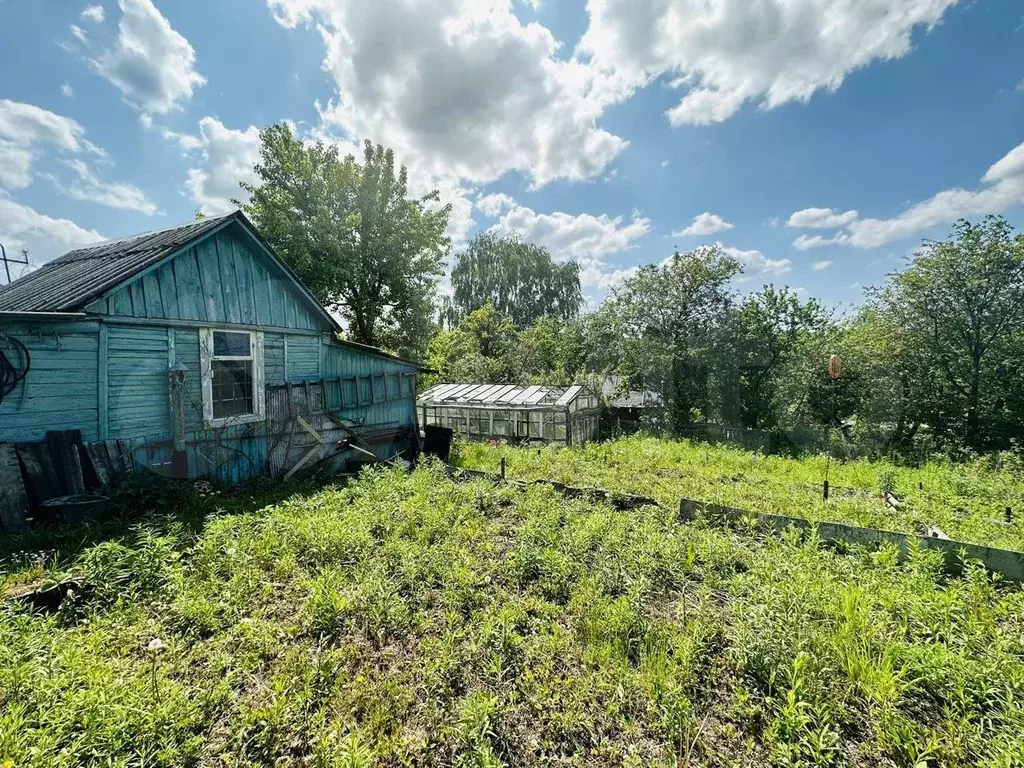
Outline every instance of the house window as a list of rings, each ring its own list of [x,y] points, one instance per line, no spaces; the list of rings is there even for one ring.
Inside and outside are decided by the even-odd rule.
[[[264,418],[265,404],[263,389],[263,333],[243,331],[225,331],[214,329],[200,330],[204,419],[212,426],[251,422]]]

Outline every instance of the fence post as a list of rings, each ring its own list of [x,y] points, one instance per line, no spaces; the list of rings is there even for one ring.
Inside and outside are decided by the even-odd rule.
[[[1012,524],[1012,508],[1008,505],[1005,510],[1005,520],[1007,524]]]
[[[823,499],[827,501],[829,498],[829,492],[830,488],[828,480],[824,480],[823,485]]]
[[[503,481],[506,476],[506,458],[502,457],[500,461],[500,476]]]

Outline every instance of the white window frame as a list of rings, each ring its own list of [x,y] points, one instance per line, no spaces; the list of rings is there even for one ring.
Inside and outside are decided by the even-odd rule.
[[[199,329],[203,412],[204,422],[208,428],[213,428],[265,421],[264,352],[264,332],[241,330],[234,328],[219,328],[211,327]],[[250,338],[250,345],[253,370],[252,376],[253,386],[253,403],[254,413],[213,419],[213,407],[212,383],[213,377],[212,364],[214,360],[231,361],[247,361],[249,357],[214,356],[213,332],[247,334]]]

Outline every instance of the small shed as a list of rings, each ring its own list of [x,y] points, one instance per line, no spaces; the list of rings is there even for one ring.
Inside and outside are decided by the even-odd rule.
[[[615,373],[606,377],[602,385],[602,394],[605,400],[605,411],[604,416],[606,429],[619,433],[630,433],[638,431],[646,423],[661,409],[662,399],[658,393],[646,389],[634,390],[626,389],[624,380]]]
[[[0,360],[7,372],[0,393],[0,447],[22,455],[20,445],[47,441],[52,433],[66,433],[81,441],[81,457],[90,445],[103,445],[129,468],[147,467],[183,478],[210,478],[230,485],[260,475],[283,476],[331,458],[338,466],[366,455],[348,448],[354,444],[388,459],[419,444],[415,420],[415,380],[422,367],[374,348],[338,340],[341,329],[240,211],[167,229],[101,243],[75,250],[0,289]]]
[[[504,440],[523,443],[537,442],[579,445],[597,438],[601,408],[600,400],[596,394],[584,386],[525,386],[494,384],[439,384],[424,391],[417,401],[421,425],[449,428],[472,439],[481,440]]]

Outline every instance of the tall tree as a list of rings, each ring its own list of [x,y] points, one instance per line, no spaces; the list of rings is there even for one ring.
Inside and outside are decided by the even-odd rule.
[[[393,151],[366,141],[361,166],[353,156],[341,157],[337,148],[319,142],[307,145],[297,139],[287,125],[279,124],[261,131],[260,163],[255,166],[258,183],[241,185],[251,198],[245,210],[271,244],[322,304],[343,316],[352,340],[412,355],[423,350],[437,283],[451,245],[445,234],[451,206],[440,206],[437,190],[421,198],[409,197],[407,168],[396,169]]]
[[[1024,361],[1024,236],[1014,236],[1012,227],[1004,218],[990,216],[978,225],[962,220],[956,224],[948,241],[926,243],[911,260],[906,270],[891,276],[886,286],[874,294],[874,308],[900,334],[913,343],[921,363],[933,372],[935,411],[928,416],[939,434],[975,450],[1003,445],[1024,426],[1018,419],[1023,410],[1014,393],[1011,380],[1020,376],[1018,365]]]
[[[742,271],[740,263],[717,247],[705,247],[686,254],[675,253],[664,265],[646,265],[614,291],[604,307],[621,342],[619,372],[627,378],[632,389],[649,388],[659,393],[666,407],[667,427],[677,432],[696,419],[707,418],[709,362],[715,333],[731,303],[730,280]]]
[[[486,232],[473,237],[465,251],[459,254],[452,275],[453,296],[450,311],[455,322],[488,303],[523,329],[541,317],[549,316],[564,320],[576,318],[583,304],[578,264],[572,261],[556,265],[547,249],[524,241],[514,235],[502,235]]]
[[[734,380],[738,386],[738,414],[742,425],[752,428],[770,429],[775,427],[783,415],[781,405],[776,400],[779,377],[794,359],[799,347],[825,328],[826,316],[818,302],[813,299],[803,302],[787,286],[778,290],[770,283],[760,291],[746,297],[737,309],[735,320],[735,363],[739,369]]]

